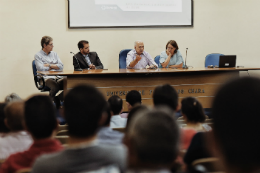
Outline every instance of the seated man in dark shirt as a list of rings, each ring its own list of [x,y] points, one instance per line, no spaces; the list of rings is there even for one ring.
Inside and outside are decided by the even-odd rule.
[[[90,52],[89,47],[89,42],[85,40],[81,40],[83,41],[79,41],[78,45],[79,51],[76,55],[73,56],[73,63],[74,69],[94,69],[103,69],[103,65],[100,60],[96,52]]]

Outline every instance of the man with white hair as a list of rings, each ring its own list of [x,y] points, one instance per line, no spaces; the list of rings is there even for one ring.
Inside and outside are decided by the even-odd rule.
[[[144,43],[141,41],[135,41],[134,48],[134,49],[130,51],[127,55],[126,61],[127,65],[127,68],[141,69],[146,68],[147,65],[149,65],[148,69],[149,68],[158,68],[158,66],[155,62],[154,60],[148,52],[144,51]]]

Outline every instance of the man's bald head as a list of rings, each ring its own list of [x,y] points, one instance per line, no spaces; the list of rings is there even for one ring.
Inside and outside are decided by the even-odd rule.
[[[144,45],[143,41],[139,40],[138,40],[134,42],[134,47],[138,55],[141,55],[143,53],[144,49]]]
[[[23,120],[24,112],[24,102],[20,101],[18,102],[12,102],[8,104],[5,108],[6,121],[8,128],[12,131],[20,131],[24,129],[22,124]]]

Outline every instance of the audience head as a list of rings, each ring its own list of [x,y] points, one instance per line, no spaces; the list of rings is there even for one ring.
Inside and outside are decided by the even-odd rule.
[[[134,47],[138,55],[141,55],[143,53],[144,49],[144,43],[140,40],[134,42]]]
[[[101,126],[109,126],[110,124],[112,114],[111,116],[111,111],[108,101],[105,108],[107,109],[105,109],[105,113],[102,114],[102,118],[103,118],[101,122]]]
[[[256,78],[244,77],[246,78],[240,78],[230,82],[221,87],[221,88],[217,93],[214,100],[213,104],[212,113],[214,122],[213,127],[213,134],[215,141],[216,153],[220,153],[225,166],[226,166],[227,170],[234,172],[253,172],[259,169],[260,157],[260,140],[258,136],[260,133],[259,123],[260,121],[260,111],[259,107],[260,103],[259,97],[260,99],[260,79]]]
[[[112,115],[118,115],[122,112],[123,106],[123,102],[121,98],[119,96],[115,95],[113,96],[111,96],[108,100],[108,104],[109,102],[110,109],[112,113]]]
[[[39,95],[29,98],[26,102],[25,100],[24,114],[25,124],[28,131],[30,132],[34,139],[42,139],[52,137],[53,133],[57,128],[57,122],[55,114],[55,109],[53,104],[49,96]]]
[[[164,105],[165,105],[171,108],[172,110],[177,111],[178,111],[178,96],[177,92],[173,87],[168,84],[164,84],[166,85],[163,85],[156,87],[153,93],[153,101],[155,106]]]
[[[24,118],[24,102],[18,101],[20,102],[12,102],[10,103],[6,106],[4,111],[5,111],[6,118],[5,121],[7,127],[12,131],[19,131],[24,130],[23,124]]]
[[[89,42],[85,40],[82,40],[78,42],[78,47],[80,52],[85,55],[89,53]]]
[[[41,40],[41,43],[42,49],[48,52],[52,51],[53,47],[53,39],[49,36],[43,36]]]
[[[158,108],[153,110],[145,111],[140,111],[134,116],[129,125],[128,131],[126,132],[125,143],[127,145],[129,152],[129,168],[146,169],[152,169],[169,168],[177,156],[179,147],[179,131],[178,126],[175,121],[173,116],[171,115],[171,111],[168,111],[168,108],[164,107],[165,108]]]
[[[126,101],[129,112],[135,105],[140,104],[141,104],[142,100],[141,98],[141,94],[136,90],[131,90],[131,91],[127,93],[126,97]]]
[[[169,40],[166,45],[166,50],[170,52],[172,55],[176,53],[177,53],[178,49],[179,49],[178,46],[177,42],[174,40]]]
[[[183,115],[187,122],[200,123],[204,122],[206,118],[203,108],[201,104],[198,100],[193,97],[186,97],[188,98],[184,98],[181,103],[181,111]]]
[[[134,107],[133,107],[129,113],[127,117],[127,122],[126,126],[125,131],[127,131],[129,127],[129,125],[134,116],[138,114],[140,112],[148,111],[149,109],[147,106],[143,105],[138,105]]]
[[[96,135],[98,129],[102,114],[105,110],[107,102],[105,100],[103,96],[95,87],[86,85],[79,85],[69,91],[67,95],[65,96],[64,105],[64,111],[66,120],[68,124],[68,130],[69,134],[71,137],[82,138],[87,138]]]
[[[5,123],[5,119],[6,117],[4,111],[5,105],[6,107],[6,103],[0,103],[0,133],[6,133],[10,131],[7,127]]]
[[[22,100],[16,93],[12,93],[12,94],[6,96],[5,101],[5,103],[8,103],[16,101],[22,101]]]

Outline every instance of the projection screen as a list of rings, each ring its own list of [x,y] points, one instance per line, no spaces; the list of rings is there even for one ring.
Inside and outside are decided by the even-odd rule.
[[[185,26],[193,26],[193,0],[68,0],[69,14],[69,19],[68,23],[70,28],[90,28],[113,27],[150,27]]]

